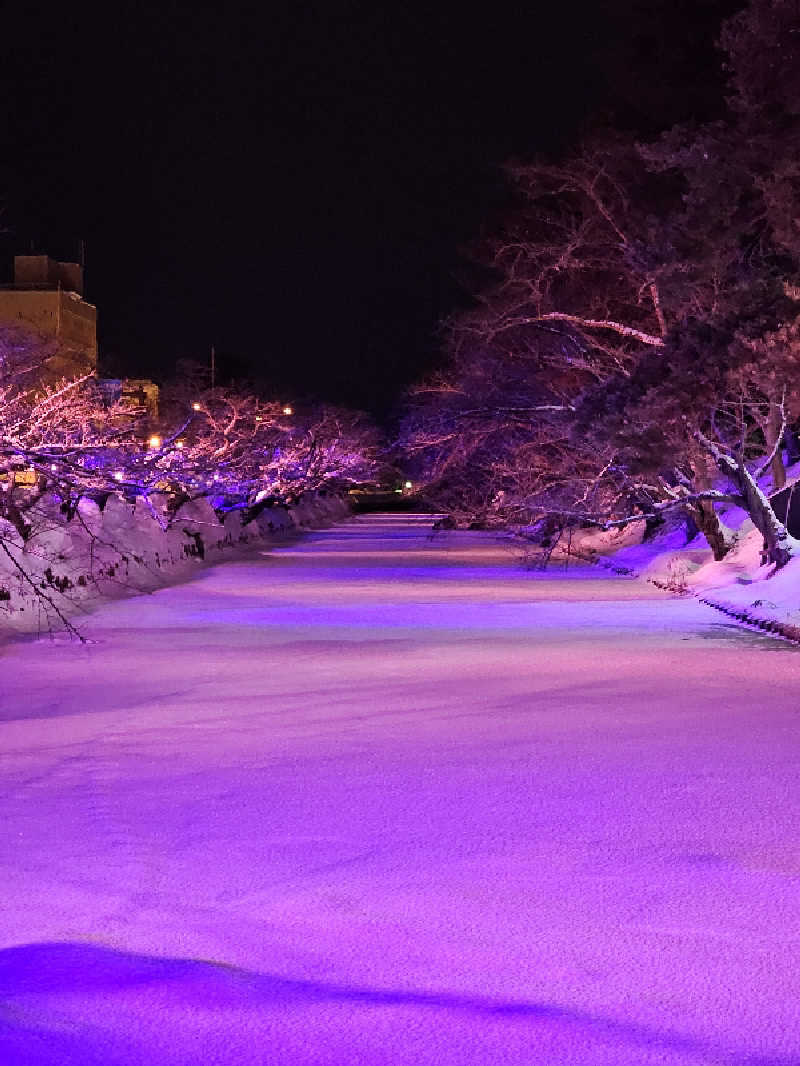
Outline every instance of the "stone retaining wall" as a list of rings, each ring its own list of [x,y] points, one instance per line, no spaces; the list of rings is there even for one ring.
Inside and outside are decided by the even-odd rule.
[[[277,544],[308,527],[327,525],[350,514],[349,500],[337,494],[312,494],[293,506],[263,507],[250,521],[243,520],[243,511],[231,511],[220,518],[205,498],[183,504],[173,516],[168,513],[166,497],[155,495],[147,501],[128,502],[111,495],[102,508],[92,500],[81,500],[74,516],[66,516],[57,497],[45,498],[30,515],[33,530],[24,542],[10,524],[0,520],[0,632],[34,633],[64,628],[64,618],[74,620],[76,613],[107,599],[150,591],[189,578],[200,566],[214,563],[261,545]]]

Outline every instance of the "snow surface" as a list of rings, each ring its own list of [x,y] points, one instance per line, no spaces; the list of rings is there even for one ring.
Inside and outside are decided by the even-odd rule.
[[[800,788],[800,651],[730,626],[709,608],[591,568],[526,573],[510,550],[485,533],[428,535],[430,517],[362,517],[279,550],[205,571],[191,583],[103,606],[82,624],[93,645],[28,641],[3,647],[1,657],[0,1062],[5,1066],[311,1066],[472,1066],[476,1064],[783,1066],[800,1062]]]

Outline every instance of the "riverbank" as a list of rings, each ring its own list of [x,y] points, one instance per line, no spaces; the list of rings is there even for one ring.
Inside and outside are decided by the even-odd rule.
[[[651,584],[677,597],[691,597],[726,616],[731,624],[739,624],[794,643],[800,643],[800,556],[778,571],[762,562],[762,537],[740,508],[728,507],[721,512],[732,546],[724,560],[716,561],[703,535],[687,533],[685,520],[674,518],[653,536],[645,538],[645,522],[632,522],[627,527],[604,530],[596,527],[575,530],[556,545],[549,564],[590,563],[616,575]],[[524,560],[527,554],[535,564],[538,549],[523,542],[519,556]]]
[[[184,503],[173,513],[168,510],[166,497],[154,495],[147,500],[126,501],[112,494],[102,506],[90,499],[81,499],[73,513],[68,514],[56,497],[44,497],[28,515],[32,529],[24,541],[8,522],[0,530],[0,635],[34,635],[72,629],[83,614],[110,600],[149,592],[193,577],[202,567],[283,542],[302,531],[334,522],[350,512],[349,502],[344,495],[319,493],[306,496],[294,505],[276,505],[255,510],[251,518],[240,509],[218,514],[205,497]]]

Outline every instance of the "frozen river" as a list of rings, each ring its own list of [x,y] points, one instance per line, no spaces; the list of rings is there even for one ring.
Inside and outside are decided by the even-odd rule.
[[[0,651],[0,1062],[5,1066],[372,1066],[790,1066],[800,1059],[800,651],[729,627],[712,610],[597,572],[524,572],[509,550],[485,534],[449,534],[430,542],[428,518],[371,516],[309,536],[290,546],[202,572],[193,582],[104,607],[82,623],[89,647],[44,642],[10,645]]]

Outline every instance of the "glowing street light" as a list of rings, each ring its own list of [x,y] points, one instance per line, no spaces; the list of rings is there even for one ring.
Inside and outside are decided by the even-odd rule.
[[[160,436],[156,435],[152,435],[149,439],[148,443],[150,448],[153,450],[157,450],[160,449],[162,441]]]
[[[409,490],[413,488],[413,482],[407,479],[404,483],[404,489]]]
[[[201,405],[197,402],[196,402],[192,404],[192,408],[195,412],[199,412],[201,409]]]
[[[113,476],[116,481],[121,482],[123,479],[124,475],[122,471],[116,471]]]
[[[293,415],[293,408],[289,405],[285,405],[282,409],[282,413],[287,416]]]

